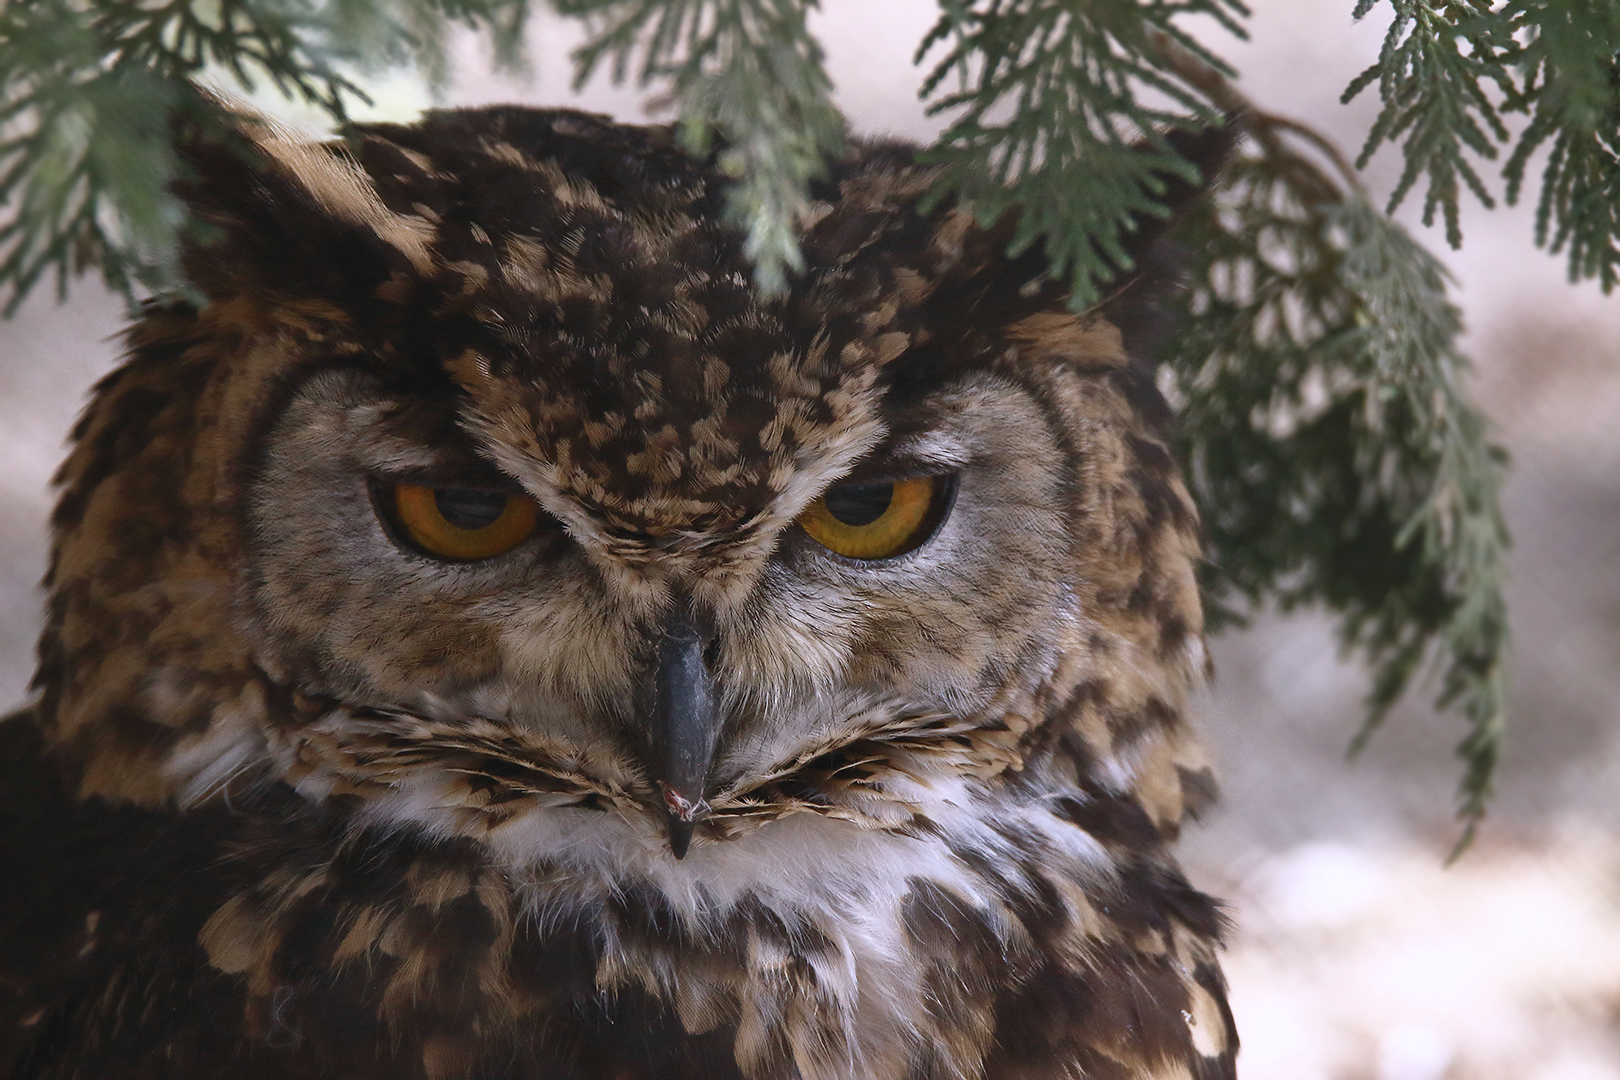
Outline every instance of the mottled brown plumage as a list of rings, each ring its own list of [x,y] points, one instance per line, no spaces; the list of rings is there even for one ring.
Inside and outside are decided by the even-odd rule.
[[[347,144],[307,145],[245,120],[254,155],[190,139],[185,195],[218,234],[186,262],[208,304],[152,306],[129,333],[129,360],[98,387],[62,471],[35,707],[3,724],[5,881],[0,887],[0,1057],[21,1078],[339,1078],[346,1080],[1010,1080],[1232,1077],[1236,1042],[1217,964],[1219,911],[1177,871],[1167,846],[1210,782],[1184,718],[1186,690],[1202,668],[1195,515],[1168,450],[1168,413],[1139,348],[1157,281],[1146,271],[1099,310],[1074,317],[1036,252],[1006,257],[1009,223],[981,228],[966,207],[917,208],[931,175],[900,145],[850,144],[801,225],[806,267],[781,299],[753,294],[738,236],[719,222],[724,179],[658,128],[626,128],[586,114],[511,108],[432,114],[419,125],[358,127]],[[401,485],[539,506],[538,524],[517,545],[474,560],[425,551],[392,499]],[[892,557],[837,555],[796,523],[830,491],[880,492],[899,481],[931,484],[929,515]],[[1213,160],[1220,137],[1187,141]]]

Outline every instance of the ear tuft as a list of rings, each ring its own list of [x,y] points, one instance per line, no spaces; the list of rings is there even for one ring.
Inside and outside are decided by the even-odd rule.
[[[193,213],[182,259],[188,279],[212,300],[250,290],[341,301],[347,294],[368,295],[399,270],[428,273],[433,263],[429,245],[431,230],[426,221],[390,212],[382,203],[371,181],[340,140],[321,142],[304,139],[240,105],[212,102],[213,107],[196,110],[178,123],[175,140],[183,171],[173,188]]]
[[[1138,216],[1135,230],[1123,244],[1135,264],[1132,270],[1120,275],[1097,310],[1120,330],[1128,353],[1139,362],[1151,363],[1157,347],[1170,331],[1170,320],[1163,301],[1181,285],[1185,252],[1168,236],[1188,209],[1206,196],[1238,145],[1242,130],[1234,120],[1217,127],[1173,130],[1165,136],[1171,147],[1199,170],[1201,181],[1195,184],[1179,174],[1162,173],[1166,188],[1159,201],[1170,210],[1164,217]]]

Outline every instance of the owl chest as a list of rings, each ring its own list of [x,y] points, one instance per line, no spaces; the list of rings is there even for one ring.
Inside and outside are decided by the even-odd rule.
[[[342,1059],[346,1076],[490,1078],[721,1080],[725,1077],[868,1078],[971,1075],[983,1051],[998,993],[1016,981],[996,965],[1031,945],[1014,918],[938,839],[846,836],[809,826],[745,869],[737,852],[699,848],[680,864],[666,858],[610,873],[587,860],[503,867],[476,843],[431,843],[399,837],[346,846],[309,866],[290,861],[223,900],[196,932],[203,981],[217,980],[235,1003],[242,1042],[257,1056],[317,1064],[313,1076]],[[935,1065],[917,1073],[919,1056]]]
[[[53,1000],[36,1002],[16,1077],[410,1080],[910,1080],[1073,1076],[1075,1062],[1135,1062],[1142,1077],[1201,1054],[1185,1016],[1220,1019],[1198,977],[1218,990],[1208,959],[1173,915],[1199,910],[1184,881],[1141,875],[1132,897],[1103,869],[1107,854],[1083,830],[1038,806],[1003,804],[896,836],[823,820],[789,818],[744,840],[698,845],[680,862],[607,842],[520,863],[501,859],[482,842],[433,840],[417,829],[354,831],[274,817],[198,816],[176,822],[137,822],[104,856],[107,879],[88,891],[61,877],[65,935],[54,950],[65,966]],[[40,857],[61,875],[61,845],[41,841]],[[1130,912],[1146,913],[1137,927],[1116,922]]]

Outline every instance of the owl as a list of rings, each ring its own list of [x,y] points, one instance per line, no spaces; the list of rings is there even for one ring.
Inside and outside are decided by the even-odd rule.
[[[981,223],[967,203],[924,199],[936,172],[907,145],[853,141],[829,166],[798,226],[805,263],[782,296],[757,293],[717,163],[688,155],[668,127],[633,127],[579,112],[504,108],[430,113],[417,125],[360,125],[332,144],[301,140],[244,117],[239,140],[181,133],[182,194],[204,227],[184,258],[197,301],[152,303],[127,334],[127,360],[95,388],[59,477],[34,704],[0,725],[0,1070],[19,1080],[1204,1080],[1233,1077],[1237,1042],[1217,959],[1224,915],[1177,870],[1169,845],[1212,786],[1185,711],[1203,667],[1196,516],[1171,454],[1168,412],[1149,358],[1154,296],[1174,279],[1157,222],[1137,223],[1134,270],[1107,301],[1078,315],[1038,246],[1009,255],[1015,220]],[[1176,135],[1196,160],[1217,161],[1223,135]]]

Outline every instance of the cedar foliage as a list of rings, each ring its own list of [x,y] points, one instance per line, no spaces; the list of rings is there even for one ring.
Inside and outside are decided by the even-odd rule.
[[[1506,532],[1497,502],[1505,462],[1462,386],[1468,364],[1455,345],[1461,323],[1438,263],[1364,196],[1352,168],[1317,134],[1257,108],[1235,92],[1216,48],[1182,29],[1188,16],[1205,16],[1239,37],[1248,13],[1241,0],[939,0],[940,19],[917,50],[922,97],[951,123],[930,152],[941,168],[936,197],[965,199],[986,222],[1020,207],[1015,249],[1040,241],[1081,311],[1132,265],[1122,240],[1175,178],[1197,179],[1164,135],[1173,128],[1232,121],[1247,137],[1208,201],[1175,227],[1192,265],[1178,337],[1167,350],[1166,382],[1183,410],[1183,458],[1209,528],[1205,587],[1217,625],[1264,605],[1322,604],[1338,616],[1342,643],[1370,663],[1369,714],[1359,744],[1425,669],[1437,673],[1438,703],[1466,719],[1459,803],[1466,839],[1484,811],[1503,732],[1507,622],[1502,592]],[[43,278],[64,293],[74,276],[93,271],[126,295],[178,288],[174,251],[189,222],[168,189],[178,166],[167,140],[175,122],[219,122],[219,101],[199,87],[206,76],[250,90],[262,82],[323,109],[338,124],[363,93],[352,75],[382,65],[415,64],[432,83],[445,78],[444,28],[454,22],[491,34],[500,63],[518,67],[529,0],[13,0],[0,7],[0,283],[8,315]],[[1571,279],[1620,280],[1620,7],[1607,0],[1389,0],[1395,15],[1378,61],[1346,88],[1345,99],[1376,89],[1383,106],[1357,161],[1396,144],[1406,164],[1386,213],[1422,184],[1425,222],[1440,214],[1454,246],[1462,188],[1492,205],[1482,165],[1508,150],[1501,172],[1509,203],[1520,197],[1533,154],[1544,147],[1535,241],[1567,257]],[[601,70],[668,92],[684,143],[736,176],[727,212],[745,236],[761,290],[777,292],[800,263],[791,224],[843,127],[806,13],[816,0],[551,0],[556,10],[585,20],[591,37],[575,58],[580,82]],[[1362,17],[1381,0],[1358,0],[1345,17]]]

